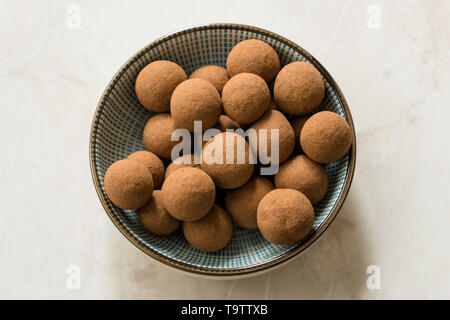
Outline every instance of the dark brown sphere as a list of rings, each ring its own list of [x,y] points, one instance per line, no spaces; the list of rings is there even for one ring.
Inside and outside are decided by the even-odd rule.
[[[276,188],[281,189],[294,189],[301,192],[310,200],[312,204],[318,204],[324,197],[328,189],[328,176],[324,166],[313,161],[304,155],[299,155],[288,160],[280,166],[278,173],[275,176],[274,180]]]
[[[228,55],[226,65],[229,76],[232,77],[240,73],[253,73],[258,75],[268,82],[269,82],[276,76],[280,69],[280,61],[277,52],[268,44],[260,40],[254,39],[251,39],[242,41],[235,45]]]
[[[170,61],[162,60],[158,60],[149,64],[141,70],[137,77],[135,85],[135,91],[138,99],[143,106],[147,109],[156,112],[165,112],[169,111],[170,101],[171,96],[177,85],[188,78],[184,70],[178,65]]]
[[[151,198],[146,205],[137,210],[139,220],[143,227],[150,232],[159,235],[167,235],[177,230],[180,224],[180,221],[171,216],[167,211],[164,206],[162,200],[162,191],[158,190],[154,190]]]
[[[302,129],[300,139],[302,148],[308,157],[317,162],[322,163],[326,163],[336,161],[340,159],[346,155],[352,143],[352,135],[351,130],[346,120],[336,113],[328,111],[323,111],[315,114],[307,120]]]
[[[318,70],[311,63],[296,61],[298,62],[293,62],[283,67],[277,76],[274,86],[274,97],[279,108],[285,113],[293,115],[304,115],[309,113],[319,106],[324,97],[325,92],[325,88],[323,80]]]
[[[162,113],[154,115],[150,118],[145,126],[143,133],[143,144],[147,150],[154,153],[160,157],[170,161],[171,155],[172,150],[180,141],[171,141],[171,136],[173,131],[177,129],[177,127],[170,114],[166,113]]]
[[[226,84],[222,93],[222,101],[225,114],[242,125],[249,124],[255,121],[262,116],[264,112],[268,109],[270,102],[270,92],[266,83],[263,78],[255,74],[249,73],[241,73],[232,77]]]
[[[229,78],[228,74],[225,68],[215,65],[207,65],[200,68],[196,70],[190,75],[190,79],[201,79],[205,80],[209,82],[216,88],[219,93],[221,93],[223,88],[225,84]]]
[[[194,248],[204,252],[215,252],[224,248],[229,242],[232,236],[232,222],[227,212],[215,204],[209,213],[200,220],[189,222],[183,222],[182,227],[183,232],[186,239]]]
[[[257,209],[260,201],[267,193],[274,189],[273,184],[267,179],[260,176],[255,176],[245,184],[239,188],[227,191],[225,201],[227,210],[235,224],[246,229],[257,229]]]
[[[197,168],[185,167],[174,171],[167,178],[164,182],[162,187],[163,203],[166,209],[171,215],[179,220],[186,221],[192,221],[200,219],[208,213],[214,203],[216,192],[213,180],[203,171]]]
[[[308,198],[299,191],[291,189],[275,189],[264,196],[259,205],[257,212],[257,221],[259,230],[266,240],[277,245],[284,245],[294,243],[299,241],[306,237],[312,230],[314,221],[314,210]]]
[[[308,115],[300,116],[295,117],[291,118],[290,122],[294,130],[296,145],[296,147],[300,149],[301,151],[300,138],[300,134],[302,129],[304,125],[311,115],[309,113]]]
[[[127,159],[129,160],[136,161],[142,164],[147,167],[153,178],[154,188],[158,188],[161,184],[164,177],[164,166],[162,162],[159,157],[155,154],[149,151],[138,151],[129,155]]]
[[[104,177],[104,187],[109,199],[119,208],[133,210],[143,206],[151,198],[153,191],[153,181],[152,176],[145,166],[137,162],[125,159],[114,162],[107,170]]]

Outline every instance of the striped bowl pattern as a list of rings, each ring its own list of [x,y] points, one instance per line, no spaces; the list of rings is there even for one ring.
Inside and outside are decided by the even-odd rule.
[[[190,246],[184,238],[180,230],[168,236],[159,236],[149,233],[140,225],[135,211],[123,210],[116,207],[111,203],[106,195],[103,182],[105,172],[112,163],[138,150],[143,150],[142,133],[144,126],[153,113],[145,109],[139,104],[134,91],[135,80],[140,70],[150,62],[161,59],[173,61],[182,66],[188,75],[201,66],[212,64],[225,66],[227,56],[232,47],[242,40],[254,38],[267,42],[278,52],[282,65],[295,61],[309,61],[322,73],[326,88],[325,99],[316,111],[329,110],[337,113],[347,119],[354,135],[354,130],[351,115],[341,91],[326,70],[309,54],[299,46],[280,36],[265,30],[250,26],[227,24],[217,24],[197,27],[171,34],[153,42],[133,56],[118,72],[108,86],[103,95],[96,110],[92,125],[90,141],[90,158],[92,175],[98,195],[106,211],[114,223],[125,236],[139,248],[161,262],[185,271],[209,275],[238,275],[263,270],[285,261],[298,254],[315,241],[331,222],[339,210],[349,189],[354,170],[356,149],[354,142],[348,155],[336,162],[326,165],[330,183],[328,192],[324,200],[315,206],[315,219],[314,228],[310,235],[300,243],[283,246],[272,245],[264,239],[258,231],[247,230],[234,226],[231,242],[222,250],[216,253],[203,253]]]

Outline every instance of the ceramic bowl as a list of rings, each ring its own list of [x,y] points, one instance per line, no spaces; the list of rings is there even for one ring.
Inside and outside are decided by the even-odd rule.
[[[90,137],[90,162],[93,181],[100,200],[105,210],[115,225],[130,242],[153,258],[169,266],[194,274],[225,278],[250,275],[263,272],[287,262],[310,246],[327,228],[339,212],[349,190],[355,166],[356,143],[354,142],[349,152],[343,159],[326,165],[329,178],[329,189],[325,199],[315,206],[315,220],[313,230],[303,241],[290,245],[273,245],[266,241],[258,231],[247,230],[234,226],[231,242],[221,251],[214,253],[203,253],[190,246],[184,238],[180,230],[168,236],[157,236],[146,231],[140,224],[134,211],[119,209],[110,202],[105,192],[103,181],[106,170],[114,162],[138,150],[143,150],[142,133],[144,126],[153,113],[145,109],[139,104],[134,91],[135,79],[141,69],[152,61],[163,59],[172,61],[182,66],[188,75],[201,66],[215,64],[225,67],[227,55],[235,44],[246,39],[259,39],[269,44],[278,52],[282,66],[294,61],[307,61],[313,64],[320,72],[324,80],[326,91],[324,100],[316,111],[329,110],[338,113],[348,121],[355,141],[354,127],[350,111],[343,95],[337,84],[323,66],[307,52],[298,45],[272,32],[251,26],[231,24],[215,24],[196,27],[173,33],[156,40],[138,52],[120,68],[107,87],[100,100],[93,119]]]

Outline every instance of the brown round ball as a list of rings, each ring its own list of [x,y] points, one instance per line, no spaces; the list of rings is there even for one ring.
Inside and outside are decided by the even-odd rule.
[[[318,70],[311,63],[296,61],[298,62],[293,62],[283,67],[277,76],[274,86],[274,97],[279,108],[285,113],[293,115],[304,115],[310,113],[320,104],[324,97],[325,92],[325,88],[323,80]]]
[[[240,127],[239,123],[238,123],[227,116],[225,115],[220,115],[219,119],[214,128],[216,128],[222,132],[226,132],[227,129],[232,129],[234,130],[240,128]]]
[[[293,117],[290,121],[291,124],[294,130],[296,145],[297,147],[301,149],[300,140],[300,134],[302,129],[304,125],[311,115],[308,114],[308,115]]]
[[[295,140],[294,131],[291,125],[284,115],[280,112],[276,110],[268,110],[260,119],[251,126],[252,129],[256,130],[258,137],[256,146],[252,145],[251,146],[254,150],[258,150],[258,155],[260,158],[260,134],[262,137],[266,137],[266,135],[259,131],[262,129],[267,129],[267,154],[270,158],[271,152],[272,143],[271,142],[271,129],[278,129],[279,141],[279,163],[281,163],[288,159],[288,158],[292,153],[294,149],[295,144]]]
[[[194,120],[202,121],[202,127],[203,131],[214,126],[217,122],[221,113],[221,101],[219,93],[211,83],[202,79],[190,79],[183,82],[177,87],[173,93],[170,104],[170,109],[173,119],[178,126],[186,129],[193,133],[194,129]]]
[[[138,162],[125,159],[114,162],[107,170],[104,177],[104,187],[109,199],[118,207],[124,209],[134,210],[144,205],[152,196],[154,186],[152,176],[146,167]]]
[[[164,206],[162,202],[162,191],[158,190],[154,190],[152,197],[148,203],[137,211],[139,221],[145,229],[152,233],[159,235],[167,235],[177,230],[180,224],[180,221],[171,216],[167,211]]]
[[[215,184],[221,188],[227,189],[231,189],[239,187],[246,183],[250,178],[253,172],[255,162],[250,151],[249,146],[243,137],[235,133],[229,132],[224,132],[213,137],[210,141],[206,143],[202,150],[202,163],[199,167],[212,177]]]
[[[169,111],[170,103],[170,98],[175,88],[183,81],[187,79],[187,76],[185,72],[180,66],[173,62],[164,60],[159,60],[149,64],[141,70],[136,79],[135,90],[139,102],[147,109],[156,112],[165,112]]]
[[[180,141],[171,141],[171,136],[173,131],[177,129],[177,127],[170,114],[166,113],[162,113],[154,115],[150,118],[145,126],[143,133],[143,143],[146,149],[165,159],[170,160],[172,150]]]
[[[203,171],[197,168],[185,167],[176,170],[170,174],[164,182],[162,187],[163,203],[167,211],[174,217],[183,221],[193,221],[201,218],[208,213],[214,203],[216,192],[213,180]]]
[[[172,173],[176,170],[185,167],[195,167],[199,166],[200,162],[200,157],[192,154],[186,154],[176,159],[167,166],[165,173],[165,180]]]
[[[226,84],[222,93],[222,100],[224,112],[232,119],[243,125],[252,123],[262,116],[264,112],[268,109],[270,102],[270,92],[266,83],[263,78],[255,74],[249,73],[241,73],[232,77]]]
[[[253,73],[262,77],[265,81],[269,82],[276,76],[280,69],[280,61],[277,52],[268,44],[260,40],[254,39],[251,39],[242,41],[232,48],[227,58],[226,66],[228,74],[232,77],[237,74],[246,72],[247,73]]]
[[[221,93],[223,88],[225,84],[229,78],[228,74],[225,68],[215,65],[207,65],[196,70],[190,75],[190,79],[201,79],[205,80],[209,82],[216,88],[219,93]]]
[[[164,176],[164,166],[162,162],[158,156],[153,153],[149,151],[138,151],[129,155],[126,159],[139,162],[147,167],[153,178],[154,188],[158,188],[161,184]]]
[[[328,189],[328,176],[325,168],[321,165],[311,160],[306,155],[299,155],[290,159],[281,165],[278,172],[275,176],[274,181],[276,188],[281,189],[294,189],[299,191],[305,195],[310,200],[312,204],[318,204],[324,197]]]
[[[346,120],[336,113],[328,111],[323,111],[315,114],[307,120],[302,129],[300,139],[302,148],[308,157],[317,162],[322,163],[326,163],[336,161],[342,158],[348,151],[352,143],[352,135],[351,130]]]
[[[186,239],[194,248],[204,252],[215,252],[224,248],[229,242],[232,236],[232,222],[227,212],[215,204],[206,216],[199,220],[190,222],[183,222],[182,227],[183,232]]]
[[[266,240],[277,245],[284,245],[294,243],[299,241],[306,237],[312,230],[314,221],[314,210],[308,198],[300,192],[292,189],[275,189],[264,196],[259,205],[257,211],[257,222],[259,230]]]
[[[267,193],[274,189],[273,184],[267,179],[260,176],[255,176],[244,185],[239,188],[227,191],[225,198],[226,208],[235,224],[246,229],[257,229],[257,209],[260,201]]]

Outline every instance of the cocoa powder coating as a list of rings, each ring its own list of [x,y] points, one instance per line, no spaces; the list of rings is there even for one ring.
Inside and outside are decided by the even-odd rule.
[[[297,147],[301,150],[300,139],[300,134],[302,129],[304,125],[311,115],[309,113],[308,115],[293,117],[290,121],[291,124],[294,130],[296,146]]]
[[[266,240],[277,245],[284,245],[294,243],[299,241],[306,237],[312,229],[314,221],[314,210],[311,203],[306,196],[297,190],[289,189],[276,189],[266,194],[259,204],[257,211],[257,222],[259,230]]]
[[[313,111],[320,103],[323,100],[325,92],[325,88],[323,80],[318,70],[311,63],[296,61],[298,62],[293,62],[283,67],[277,76],[274,86],[274,97],[279,108],[285,113],[293,115],[304,115]]]
[[[154,185],[154,188],[159,188],[162,182],[164,175],[164,166],[162,162],[159,157],[155,154],[149,151],[138,151],[131,154],[126,158],[129,160],[136,161],[144,165],[148,169],[152,176]]]
[[[164,60],[158,60],[149,64],[141,70],[136,79],[135,90],[139,102],[147,109],[156,112],[165,112],[169,111],[170,101],[171,95],[178,84],[187,79],[187,76],[185,72],[180,66],[173,62]]]
[[[173,172],[178,169],[185,167],[195,167],[199,166],[200,162],[199,158],[201,157],[191,154],[186,154],[176,159],[167,166],[165,173],[165,179]]]
[[[168,113],[163,113],[154,115],[150,118],[144,128],[143,135],[143,143],[145,148],[149,151],[154,153],[160,157],[169,160],[171,159],[171,154],[173,147],[179,143],[179,141],[171,141],[171,134],[177,127],[170,114]]]
[[[220,115],[219,119],[214,128],[216,128],[222,132],[226,132],[227,129],[232,129],[234,130],[240,128],[240,124],[235,121],[229,118],[228,116],[224,115]]]
[[[229,78],[228,74],[225,68],[215,65],[207,65],[196,70],[190,75],[190,79],[202,79],[207,81],[211,83],[217,90],[220,95],[225,84]]]

